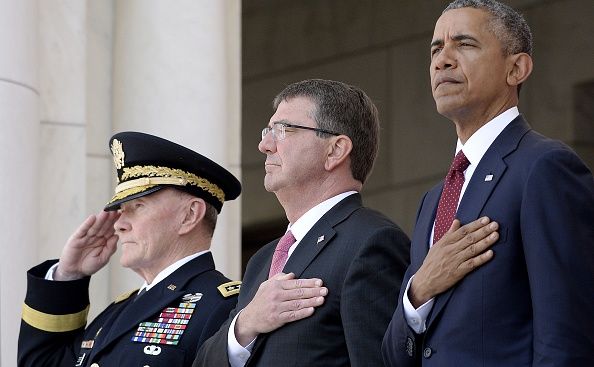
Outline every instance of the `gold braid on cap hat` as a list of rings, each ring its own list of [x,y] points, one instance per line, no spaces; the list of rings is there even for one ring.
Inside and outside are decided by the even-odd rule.
[[[197,187],[209,193],[223,203],[225,199],[224,191],[216,185],[206,179],[180,169],[175,169],[167,167],[151,166],[136,166],[123,168],[121,180],[124,181],[115,188],[116,194],[125,190],[135,187],[160,184],[166,184],[182,186],[189,184]],[[138,177],[140,179],[126,181],[127,179]],[[146,179],[151,177],[155,179]]]

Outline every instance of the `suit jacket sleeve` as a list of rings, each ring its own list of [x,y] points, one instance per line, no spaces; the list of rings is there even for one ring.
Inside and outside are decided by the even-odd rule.
[[[57,260],[45,262],[29,270],[27,274],[27,291],[23,311],[18,343],[18,366],[62,366],[74,364],[80,347],[86,324],[89,302],[88,289],[90,277],[72,281],[49,281],[44,278],[47,271]]]
[[[361,249],[350,267],[344,282],[340,305],[342,321],[350,360],[352,366],[382,366],[381,349],[381,342],[387,326],[396,306],[396,294],[409,261],[409,241],[407,235],[393,227],[386,227],[373,234]],[[373,314],[368,310],[373,309]]]
[[[417,350],[418,346],[422,345],[421,341],[423,334],[416,334],[409,326],[405,318],[402,299],[403,299],[403,294],[410,279],[416,272],[424,259],[424,255],[418,247],[414,247],[411,243],[411,248],[410,252],[411,262],[404,276],[398,296],[396,309],[388,326],[383,339],[381,351],[385,366],[411,367],[420,365],[421,361],[420,359],[421,353]],[[426,202],[427,197],[427,193],[423,196],[416,215],[416,223],[418,223],[422,210]]]
[[[549,152],[532,165],[524,190],[520,216],[522,235],[533,308],[533,366],[594,366],[594,272],[594,181],[591,173],[572,151],[561,149]],[[510,300],[510,312],[513,312],[513,300]]]
[[[414,274],[413,270],[410,266],[405,275],[398,298],[398,305],[389,324],[383,339],[381,350],[385,367],[393,366],[404,367],[410,367],[419,366],[421,362],[420,359],[421,354],[416,350],[418,345],[422,345],[421,341],[423,334],[416,334],[409,326],[406,320],[404,313],[402,298],[405,287],[409,280]]]

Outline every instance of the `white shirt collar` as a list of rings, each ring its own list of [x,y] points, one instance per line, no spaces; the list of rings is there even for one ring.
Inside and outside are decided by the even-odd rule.
[[[458,138],[456,149],[456,154],[461,149],[463,150],[471,165],[476,167],[488,149],[497,137],[505,128],[510,123],[519,115],[519,111],[516,105],[497,116],[479,129],[468,139],[464,146]]]
[[[146,284],[146,280],[139,290],[139,292],[146,288],[147,292],[149,290],[161,281],[185,264],[194,259],[206,253],[210,252],[210,250],[206,250],[188,256],[181,259],[175,262],[164,269],[160,272],[156,276],[151,284]]]
[[[356,193],[356,191],[350,191],[348,192],[342,193],[326,200],[318,204],[309,210],[304,214],[294,223],[289,225],[288,229],[291,230],[297,242],[301,241],[310,229],[317,223],[319,219],[338,203],[348,196]]]

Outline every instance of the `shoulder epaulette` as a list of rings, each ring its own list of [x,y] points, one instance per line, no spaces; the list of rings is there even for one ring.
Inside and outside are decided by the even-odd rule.
[[[222,295],[223,297],[227,297],[238,294],[240,291],[241,283],[243,282],[239,281],[232,281],[220,285],[217,288]]]
[[[132,295],[138,292],[139,289],[134,289],[136,290],[129,291],[122,294],[118,296],[114,299],[114,303],[118,303],[123,301],[127,299]]]

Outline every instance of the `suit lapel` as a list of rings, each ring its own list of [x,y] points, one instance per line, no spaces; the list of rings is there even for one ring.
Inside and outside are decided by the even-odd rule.
[[[460,220],[462,224],[466,224],[479,218],[483,209],[496,186],[506,171],[507,166],[504,160],[506,156],[515,151],[522,137],[531,129],[522,116],[518,116],[500,134],[489,148],[479,163],[467,187],[458,209],[456,216]],[[453,286],[447,291],[437,296],[427,323],[428,328],[445,306],[457,287]]]
[[[354,194],[347,197],[337,204],[325,214],[308,232],[300,242],[289,258],[283,269],[284,273],[293,272],[298,279],[305,270],[315,259],[321,251],[328,246],[334,238],[336,233],[333,227],[347,218],[354,211],[362,206],[362,202],[360,194]],[[245,300],[246,304],[253,298],[260,284],[267,280],[274,249],[279,240],[277,240],[269,244],[271,248],[266,264],[259,273],[253,288],[249,290],[248,296]],[[253,347],[251,355],[246,364],[247,366],[267,340],[269,334],[264,334],[257,338]],[[242,292],[246,291],[244,286]]]
[[[113,318],[111,327],[106,324],[109,330],[104,330],[105,334],[102,338],[97,348],[93,352],[92,356],[98,355],[99,353],[132,329],[138,327],[141,322],[148,321],[156,314],[165,308],[177,299],[180,299],[185,293],[185,285],[193,278],[206,271],[214,269],[214,262],[211,253],[207,253],[196,258],[185,264],[160,282],[148,291],[141,297],[136,300],[130,299],[121,309],[118,315]]]
[[[422,244],[411,249],[411,263],[414,267],[415,271],[420,267],[429,249],[430,237],[440,196],[443,188],[443,182],[442,182],[427,193],[422,204],[415,227],[413,237],[416,240]]]
[[[358,194],[353,194],[344,199],[327,212],[307,233],[300,242],[287,262],[283,270],[284,273],[293,272],[298,279],[308,266],[318,255],[322,251],[331,243],[334,238],[336,233],[333,227],[347,218],[354,211],[362,206],[361,196]]]
[[[269,254],[262,256],[268,260],[261,262],[262,266],[260,266],[259,272],[255,275],[253,282],[246,283],[242,283],[241,291],[240,291],[238,303],[236,309],[239,310],[243,309],[254,297],[261,283],[262,283],[268,279],[269,271],[274,250],[279,239],[271,242],[264,247],[268,246],[267,250]]]

